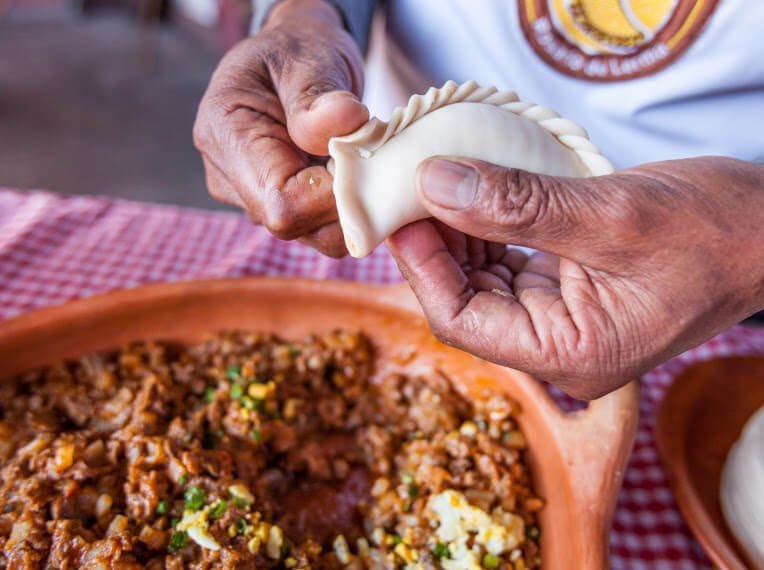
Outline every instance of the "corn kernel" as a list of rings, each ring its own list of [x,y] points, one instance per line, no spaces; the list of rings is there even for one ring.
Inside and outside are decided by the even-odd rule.
[[[127,530],[128,526],[128,520],[126,516],[122,515],[116,515],[110,524],[106,531],[106,536],[110,537],[116,534],[121,533]]]
[[[514,449],[527,449],[527,441],[523,433],[517,430],[513,430],[506,434],[504,438],[506,444],[509,448]]]
[[[370,546],[368,540],[362,537],[357,539],[356,543],[358,552],[361,557],[365,558],[370,556]]]
[[[375,480],[370,492],[373,497],[378,497],[385,493],[390,487],[390,483],[388,479],[384,477],[380,477]]]
[[[281,548],[283,544],[283,533],[279,526],[273,525],[270,529],[266,549],[268,556],[273,559],[278,560],[281,556]]]
[[[267,523],[260,523],[255,531],[255,535],[263,541],[267,540],[269,536],[270,532],[270,525]]]
[[[234,484],[229,487],[229,491],[231,495],[235,498],[239,499],[247,504],[252,504],[255,499],[252,493],[242,484]]]
[[[522,554],[522,551],[519,549],[515,549],[510,552],[509,561],[514,562],[518,560]]]
[[[333,543],[333,548],[336,555],[341,564],[349,564],[350,560],[350,554],[347,542],[343,534],[339,534],[335,539]]]
[[[394,550],[395,554],[399,556],[407,563],[412,563],[418,560],[418,555],[417,551],[411,548],[403,543],[400,543],[395,546]]]
[[[258,552],[261,546],[261,539],[256,536],[251,539],[247,542],[247,547],[250,553],[254,553]]]
[[[475,422],[469,421],[465,421],[460,427],[459,431],[463,436],[468,437],[476,437],[478,430],[478,426]]]
[[[380,527],[376,527],[372,532],[370,537],[373,543],[378,546],[382,546],[384,542],[385,538],[385,533],[384,529]]]
[[[55,459],[55,467],[60,472],[68,468],[73,464],[74,452],[74,445],[70,444],[63,445],[56,450]]]
[[[286,420],[290,420],[295,418],[297,413],[297,409],[300,401],[294,398],[288,398],[284,405],[283,411],[283,415]]]
[[[103,494],[98,497],[96,504],[95,511],[98,518],[102,517],[108,513],[111,509],[113,502],[113,500],[111,496],[107,494]]]
[[[275,391],[275,384],[271,381],[266,384],[252,383],[248,388],[247,392],[249,396],[257,400],[264,400]]]

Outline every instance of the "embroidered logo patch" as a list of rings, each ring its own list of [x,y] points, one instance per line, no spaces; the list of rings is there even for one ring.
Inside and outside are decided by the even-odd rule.
[[[680,55],[693,41],[717,5],[718,0],[519,0],[520,17],[525,35],[532,47],[542,59],[559,71],[575,77],[603,81],[615,81],[643,76],[663,68]]]

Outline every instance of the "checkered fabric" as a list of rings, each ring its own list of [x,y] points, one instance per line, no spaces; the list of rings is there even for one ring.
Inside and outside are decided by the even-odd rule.
[[[241,275],[284,275],[326,279],[343,279],[374,283],[392,283],[402,281],[395,263],[382,247],[363,260],[332,260],[296,243],[278,241],[240,215],[143,204],[95,197],[64,197],[49,193],[0,190],[0,320],[35,309],[110,290],[154,282]],[[711,565],[686,527],[674,501],[658,456],[653,431],[656,408],[665,390],[675,376],[691,363],[721,356],[764,353],[764,330],[738,326],[655,369],[643,378],[640,423],[635,446],[616,511],[611,539],[613,569],[707,569]]]

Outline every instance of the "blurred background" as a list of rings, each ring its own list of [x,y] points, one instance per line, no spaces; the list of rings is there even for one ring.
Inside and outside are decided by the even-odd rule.
[[[202,163],[192,143],[191,134],[197,106],[218,60],[232,44],[247,35],[251,10],[249,0],[0,0],[0,187],[49,189],[68,194],[102,194],[125,198],[209,208],[223,207],[206,195]]]

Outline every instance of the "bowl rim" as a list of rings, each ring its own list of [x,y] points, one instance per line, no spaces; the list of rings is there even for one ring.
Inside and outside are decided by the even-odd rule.
[[[697,369],[714,365],[723,366],[725,362],[764,362],[764,358],[753,355],[730,355],[699,362],[689,366],[678,375],[667,389],[657,411],[654,431],[657,445],[662,464],[666,472],[677,503],[685,521],[709,558],[723,570],[746,570],[748,565],[740,548],[735,541],[734,536],[726,521],[722,521],[733,540],[728,540],[718,530],[709,513],[704,506],[693,479],[689,474],[688,459],[684,449],[684,430],[677,432],[676,425],[687,425],[687,418],[695,404],[704,397],[701,388],[692,376]],[[719,490],[717,481],[716,495],[718,499]]]
[[[577,483],[566,490],[566,495],[581,522],[574,529],[581,534],[574,557],[584,561],[585,568],[609,568],[609,534],[617,500],[635,438],[639,415],[639,380],[631,381],[612,393],[591,402],[586,409],[566,413],[562,411],[542,384],[525,373],[486,363],[518,378],[533,401],[559,451],[561,464],[568,470],[566,480]],[[0,359],[13,356],[13,339],[44,334],[46,329],[54,324],[76,323],[81,326],[109,315],[130,313],[157,303],[180,304],[181,300],[195,295],[206,298],[226,294],[264,292],[280,295],[287,289],[306,295],[320,296],[338,302],[353,302],[417,319],[427,326],[419,304],[407,284],[382,285],[345,281],[282,277],[252,276],[227,278],[163,282],[116,290],[32,311],[0,322]]]

